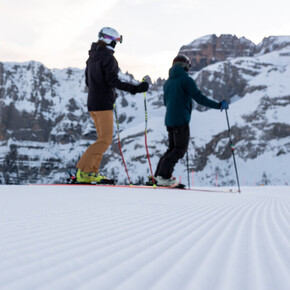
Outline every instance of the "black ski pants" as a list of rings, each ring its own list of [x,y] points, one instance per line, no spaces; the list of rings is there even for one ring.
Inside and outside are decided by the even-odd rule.
[[[169,148],[165,153],[160,159],[155,172],[155,176],[161,176],[167,179],[171,177],[175,166],[179,159],[183,157],[187,150],[189,142],[189,124],[173,127],[167,127],[169,142]]]

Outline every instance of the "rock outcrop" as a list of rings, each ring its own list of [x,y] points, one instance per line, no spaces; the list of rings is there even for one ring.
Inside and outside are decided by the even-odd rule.
[[[218,37],[214,34],[202,37],[194,41],[188,45],[182,46],[179,53],[188,56],[191,61],[191,71],[198,71],[207,66],[214,63],[225,60],[230,57],[234,58],[238,57],[249,56],[253,56],[255,52],[255,44],[249,40],[243,37],[238,39],[235,35],[223,34]]]

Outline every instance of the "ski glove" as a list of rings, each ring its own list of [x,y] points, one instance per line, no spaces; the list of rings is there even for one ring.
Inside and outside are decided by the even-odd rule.
[[[135,95],[137,93],[145,92],[147,91],[149,87],[149,83],[147,82],[144,82],[140,83],[141,84],[134,86],[136,85],[133,85],[130,91],[131,94]]]
[[[220,102],[219,105],[221,112],[223,109],[228,110],[229,109],[229,105],[227,101],[225,100],[224,100]]]
[[[149,87],[149,83],[145,81],[136,86],[137,92],[139,93],[148,91]]]

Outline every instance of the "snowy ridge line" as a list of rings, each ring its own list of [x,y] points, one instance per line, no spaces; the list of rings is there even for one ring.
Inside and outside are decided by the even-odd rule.
[[[197,188],[182,188],[159,186],[141,185],[122,185],[102,184],[79,184],[75,183],[77,184],[28,184],[31,186],[88,186],[107,187],[125,188],[140,189],[156,189],[154,190],[161,189],[163,190],[168,189],[175,190],[194,191],[204,192],[231,193],[241,193],[241,191],[237,190],[231,190],[233,189],[225,190],[203,189]]]

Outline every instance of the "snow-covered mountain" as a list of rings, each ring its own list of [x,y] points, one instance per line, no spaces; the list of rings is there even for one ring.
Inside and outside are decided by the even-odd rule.
[[[235,57],[252,56],[255,54],[256,48],[255,44],[251,41],[245,38],[246,37],[238,38],[237,36],[228,34],[223,34],[218,37],[214,34],[210,34],[199,38],[195,40],[189,44],[181,47],[179,53],[184,54],[188,56],[191,62],[191,71],[198,71],[203,68],[210,64],[225,60],[230,57]]]
[[[38,62],[31,61],[26,63],[0,63],[0,183],[14,183],[57,182],[66,178],[66,170],[73,169],[81,154],[96,137],[95,128],[86,110],[86,89],[84,81],[84,70],[70,68],[61,70],[55,69],[48,69]],[[241,184],[248,185],[259,183],[284,184],[290,182],[289,166],[290,162],[290,37],[272,37],[263,40],[258,46],[259,50],[252,56],[232,57],[207,66],[191,75],[203,93],[218,101],[226,98],[230,103],[229,116]],[[191,138],[188,153],[189,157],[190,179],[194,185],[227,185],[236,183],[225,113],[215,110],[207,110],[195,104],[191,121]],[[143,94],[132,95],[119,91],[116,105],[119,118],[123,151],[131,179],[135,182],[141,181],[149,172],[144,143],[145,116]],[[162,85],[165,81],[160,79],[150,86],[150,90],[146,95],[148,114],[148,142],[152,165],[154,170],[161,155],[166,150],[167,134],[164,124],[165,110],[162,97]],[[126,175],[119,152],[116,129],[113,142],[105,155],[101,167],[102,173],[115,178],[121,183],[126,183]],[[186,162],[185,157],[176,167],[174,174],[177,178],[181,177],[183,182],[187,183]],[[120,78],[135,82],[131,75],[120,73]]]
[[[260,54],[264,54],[273,51],[282,49],[290,44],[289,36],[273,36],[264,38],[262,42],[257,45],[244,37],[239,38],[235,35],[227,34],[222,34],[219,36],[212,34],[198,38],[187,45],[182,46],[179,51],[179,53],[187,55],[191,62],[191,71],[198,71],[207,66],[230,58],[243,57],[247,56],[252,57]]]

